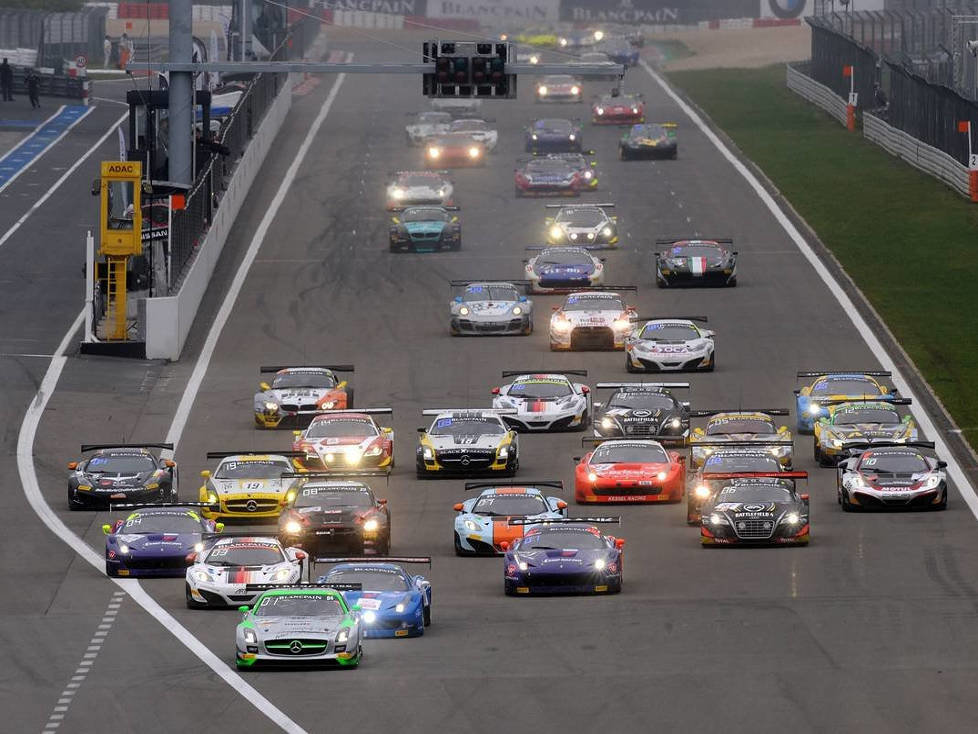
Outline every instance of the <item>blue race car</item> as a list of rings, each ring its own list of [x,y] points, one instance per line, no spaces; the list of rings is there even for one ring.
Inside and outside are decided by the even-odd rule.
[[[427,252],[439,251],[444,249],[459,250],[461,246],[461,227],[458,216],[453,213],[458,211],[458,207],[429,206],[413,206],[402,209],[393,209],[396,213],[392,218],[389,232],[390,252],[402,251]]]
[[[508,524],[511,518],[527,518],[536,520],[559,519],[566,515],[567,503],[556,496],[545,496],[539,487],[564,489],[561,481],[513,481],[508,482],[469,482],[464,486],[467,491],[483,489],[478,496],[455,505],[454,544],[456,555],[495,555],[503,552],[503,542],[511,542],[524,534],[525,526]]]
[[[579,152],[583,151],[581,125],[566,119],[541,119],[534,122],[526,131],[525,144],[525,150],[530,153],[545,152]]]
[[[592,255],[591,250],[609,249],[602,246],[554,246],[548,247],[532,246],[525,249],[532,251],[539,251],[539,254],[525,261],[525,275],[530,293],[556,293],[572,291],[581,287],[598,286],[604,284],[604,265],[602,260]]]
[[[543,521],[526,519],[511,519],[509,523],[516,526],[533,524],[520,539],[504,543],[504,591],[508,595],[602,593],[619,593],[622,587],[622,564],[624,540],[600,533],[596,523],[620,523],[620,517],[577,517]]]
[[[151,505],[118,505],[113,509],[132,509],[132,513],[114,523],[101,526],[106,537],[105,558],[106,574],[111,577],[185,577],[187,566],[193,562],[191,554],[203,551],[205,535],[222,532],[224,525],[204,518],[195,508],[207,506],[201,503],[162,503]]]
[[[316,558],[315,563],[333,563],[338,564],[316,580],[320,584],[360,584],[360,590],[342,592],[349,606],[359,605],[361,617],[365,637],[409,637],[423,635],[425,627],[431,624],[432,584],[423,576],[409,574],[399,563],[422,563],[431,565],[431,557],[366,557],[362,558]]]
[[[598,46],[597,50],[607,55],[611,62],[628,67],[636,66],[638,64],[640,55],[639,50],[623,38],[615,38],[606,41]]]
[[[864,398],[868,400],[889,400],[898,396],[897,388],[888,388],[874,378],[879,377],[890,377],[891,373],[887,371],[824,371],[802,371],[797,373],[798,379],[807,378],[812,381],[795,391],[796,404],[797,429],[799,433],[813,434],[815,421],[828,415],[827,405],[834,401]]]

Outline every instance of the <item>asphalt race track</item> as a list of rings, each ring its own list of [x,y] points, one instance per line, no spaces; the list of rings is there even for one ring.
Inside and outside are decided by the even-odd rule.
[[[248,672],[244,679],[310,733],[351,729],[364,732],[624,731],[830,731],[909,732],[973,729],[978,650],[974,627],[978,590],[973,548],[975,520],[953,489],[947,513],[843,514],[835,500],[834,472],[813,465],[810,438],[795,436],[795,468],[811,472],[812,544],[809,548],[703,550],[680,505],[571,508],[572,514],[621,514],[626,547],[624,592],[616,597],[504,598],[500,558],[455,558],[452,548],[452,504],[463,499],[462,480],[415,481],[413,462],[421,409],[444,406],[487,406],[502,369],[588,369],[587,382],[627,379],[621,353],[549,353],[545,330],[554,296],[536,296],[536,332],[530,337],[452,339],[447,330],[448,280],[471,277],[521,278],[524,246],[543,241],[544,200],[514,199],[511,169],[522,152],[522,126],[539,116],[588,116],[588,105],[534,105],[531,80],[521,79],[521,100],[483,105],[499,127],[500,143],[488,166],[454,173],[464,239],[460,253],[389,254],[383,188],[388,171],[420,167],[421,152],[404,146],[403,113],[426,108],[418,79],[355,75],[346,80],[262,247],[217,347],[177,451],[183,499],[195,500],[205,450],[289,448],[290,432],[256,432],[250,412],[260,364],[353,362],[357,407],[392,406],[397,466],[388,486],[374,486],[391,504],[394,554],[433,555],[433,624],[419,640],[368,640],[358,671]],[[615,201],[623,237],[620,251],[605,253],[608,282],[637,284],[640,313],[707,314],[717,335],[717,372],[690,376],[693,408],[791,407],[797,369],[870,368],[879,365],[812,269],[744,181],[641,68],[627,74],[626,87],[646,94],[650,119],[680,123],[677,161],[621,163],[615,158],[619,128],[584,127],[585,146],[595,149],[602,188],[581,200]],[[334,80],[326,77],[308,96],[299,97],[244,211],[180,364],[71,358],[41,423],[34,451],[44,497],[68,525],[101,554],[106,513],[67,512],[64,467],[82,442],[163,439],[216,309],[280,180]],[[13,621],[1,634],[9,660],[0,687],[13,731],[41,730],[84,654],[116,587],[39,525],[13,482],[7,482],[7,533],[29,535],[2,548],[5,567],[18,569],[7,594]],[[273,731],[274,726],[128,598],[58,731]],[[651,241],[665,235],[730,236],[740,253],[737,289],[657,290],[652,277]],[[142,581],[142,587],[215,654],[232,665],[237,611],[187,611],[183,579]],[[569,499],[581,433],[521,436],[521,478],[565,480]],[[76,301],[52,293],[51,330],[61,336],[81,307],[81,283]],[[407,52],[349,43],[356,60],[403,60]],[[32,365],[29,383],[36,385],[44,366]],[[7,417],[9,434],[19,425],[19,412]],[[608,84],[588,83],[588,97]]]

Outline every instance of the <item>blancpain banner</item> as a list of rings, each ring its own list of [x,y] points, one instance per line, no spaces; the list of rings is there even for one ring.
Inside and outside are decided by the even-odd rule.
[[[423,15],[424,9],[424,0],[325,0],[322,7],[332,10],[361,11],[405,15]]]
[[[560,0],[427,0],[427,17],[438,19],[470,19],[489,23],[510,22],[516,24],[549,22],[559,20]]]

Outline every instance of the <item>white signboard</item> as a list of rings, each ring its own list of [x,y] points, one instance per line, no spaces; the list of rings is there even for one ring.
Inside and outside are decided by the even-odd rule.
[[[816,0],[760,0],[760,18],[794,19],[812,15],[815,9]],[[825,0],[825,7],[828,12],[844,13],[850,10],[861,11],[877,11],[885,9],[886,0],[850,0],[849,4],[844,4],[839,0],[835,0],[834,7],[831,0]]]
[[[978,170],[978,154],[971,154],[969,160],[969,170]]]
[[[559,17],[560,0],[428,0],[426,16],[435,19],[470,19],[498,25],[511,23],[517,26],[522,25],[557,21]]]

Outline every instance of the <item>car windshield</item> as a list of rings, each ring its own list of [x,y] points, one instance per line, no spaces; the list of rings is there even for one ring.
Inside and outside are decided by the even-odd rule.
[[[420,222],[435,221],[446,222],[450,220],[451,216],[443,210],[435,208],[412,208],[404,211],[401,215],[402,222]]]
[[[537,266],[546,265],[573,265],[590,264],[591,261],[589,256],[583,252],[564,249],[563,251],[551,249],[540,254],[537,260]]]
[[[373,591],[377,592],[392,591],[408,591],[412,588],[410,583],[400,571],[383,568],[339,568],[330,571],[325,577],[325,583],[360,583],[363,591]]]
[[[492,516],[531,516],[547,512],[549,509],[541,496],[537,495],[512,493],[514,494],[493,494],[480,497],[471,510],[473,514]]]
[[[425,187],[436,188],[440,186],[443,182],[434,176],[422,174],[407,174],[400,177],[397,183],[401,186],[406,187]]]
[[[930,471],[930,465],[923,455],[909,451],[872,451],[862,455],[857,469],[870,473],[917,473]]]
[[[607,544],[601,536],[585,529],[560,528],[562,529],[549,529],[531,534],[523,538],[519,545],[520,550],[529,550],[534,549],[545,550],[549,549],[556,550],[574,549],[583,550],[607,548]]]
[[[560,210],[557,215],[555,221],[573,226],[584,227],[594,227],[606,221],[606,216],[600,208],[566,208]]]
[[[461,296],[464,302],[500,301],[505,302],[518,301],[519,295],[516,289],[510,286],[501,286],[469,285]]]
[[[452,122],[449,129],[450,132],[483,132],[489,129],[487,124],[484,120],[470,119],[458,120]]]
[[[417,122],[420,124],[428,124],[432,125],[439,124],[448,124],[451,122],[451,118],[450,114],[442,112],[423,112],[418,115]]]
[[[573,128],[572,124],[568,120],[558,119],[546,119],[537,121],[534,126],[537,130],[553,132],[561,132],[568,133],[572,132]]]
[[[745,504],[768,503],[781,503],[793,501],[792,492],[785,487],[774,484],[755,484],[735,485],[727,486],[720,490],[716,499],[717,503],[740,503]]]
[[[834,425],[875,424],[893,424],[900,423],[901,419],[898,413],[894,410],[882,409],[884,408],[874,409],[867,408],[861,409],[848,410],[836,413],[833,420]]]
[[[377,430],[372,421],[365,419],[333,419],[315,422],[309,426],[304,437],[308,439],[333,438],[350,438],[372,436],[377,434]]]
[[[277,390],[292,388],[330,388],[336,386],[336,380],[332,375],[324,373],[310,372],[295,372],[291,373],[280,374],[275,377],[272,384],[272,389]]]
[[[156,467],[155,459],[149,455],[141,454],[137,455],[111,455],[95,456],[89,459],[85,467],[87,473],[100,474],[117,474],[121,475],[136,474],[154,471]]]
[[[561,310],[568,311],[624,311],[624,305],[621,299],[617,296],[605,295],[572,295],[567,297]]]
[[[570,75],[551,75],[543,77],[541,84],[545,86],[555,85],[574,84],[576,81],[574,77]]]
[[[721,252],[719,247],[715,245],[701,244],[687,244],[673,247],[668,256],[677,258],[692,257],[715,257]]]
[[[277,545],[268,543],[248,542],[243,541],[215,546],[207,555],[204,562],[210,565],[225,566],[260,566],[277,564],[285,560],[283,553]]]
[[[698,329],[691,325],[686,324],[664,323],[654,323],[647,323],[642,330],[640,338],[660,342],[684,342],[694,340],[700,337]]]
[[[596,449],[590,460],[591,464],[612,463],[669,463],[669,458],[663,447],[653,444],[634,444],[626,445],[604,444]]]
[[[571,387],[565,380],[545,378],[526,378],[513,383],[507,394],[513,397],[528,399],[536,399],[559,398],[574,394]]]
[[[704,473],[768,472],[777,472],[782,470],[778,458],[768,453],[745,453],[719,452],[707,457],[704,467]]]
[[[338,600],[330,594],[277,594],[264,596],[253,609],[252,614],[257,617],[314,617],[330,621],[340,621],[345,615],[343,608]]]
[[[821,379],[814,384],[811,390],[811,395],[879,395],[880,391],[876,384],[872,380],[856,378],[847,378],[843,379]]]
[[[710,423],[707,428],[707,435],[752,434],[772,434],[778,432],[773,422],[759,418],[723,418]]]
[[[222,462],[214,474],[214,478],[219,479],[279,479],[283,473],[294,471],[291,466],[286,460],[248,460],[230,459]]]
[[[444,417],[436,419],[428,433],[432,435],[454,436],[489,435],[503,435],[507,430],[502,426],[498,418],[494,417],[471,418]]]
[[[526,171],[530,173],[538,173],[561,174],[568,175],[573,172],[573,167],[566,161],[559,159],[539,159],[530,162],[526,167]]]
[[[306,486],[301,489],[294,502],[294,508],[307,508],[368,507],[374,506],[375,502],[369,490],[364,487],[359,487],[355,485],[347,488],[334,486]]]
[[[604,95],[600,100],[599,104],[603,106],[633,106],[638,103],[638,99],[629,95],[621,95],[617,97],[614,97],[610,95]],[[600,59],[604,62],[607,58]]]
[[[168,512],[155,511],[144,513],[137,512],[127,517],[122,527],[118,532],[137,534],[162,533],[171,534],[200,533],[204,531],[200,520],[197,516],[186,511],[182,512],[178,511]]]
[[[642,125],[632,128],[630,134],[632,138],[647,138],[658,139],[666,136],[666,131],[662,126],[656,125]]]
[[[614,394],[608,403],[608,407],[621,407],[631,409],[660,410],[672,410],[676,405],[675,399],[671,395],[651,391],[646,392],[619,392]]]

